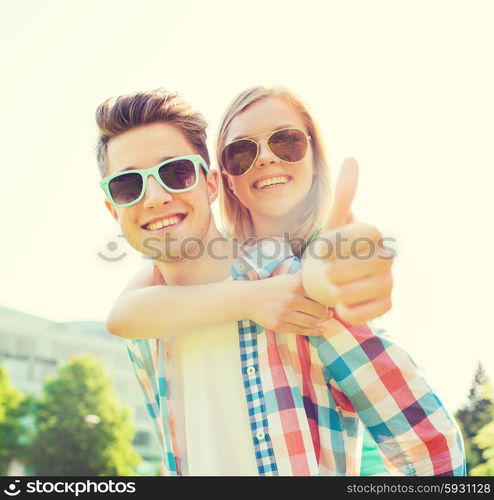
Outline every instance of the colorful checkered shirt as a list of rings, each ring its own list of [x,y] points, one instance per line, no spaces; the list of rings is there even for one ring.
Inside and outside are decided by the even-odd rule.
[[[376,323],[355,327],[342,323],[342,331],[332,335],[315,337],[278,333],[264,329],[250,320],[238,321],[240,361],[251,432],[259,476],[284,475],[296,476],[337,475],[359,475],[364,424],[382,453],[385,464],[392,475],[465,475],[464,449],[461,435],[454,420],[431,389],[416,365],[406,352],[397,346]],[[171,404],[169,339],[127,340],[128,351],[138,380],[143,390],[148,411],[155,423],[162,454],[164,475],[182,475],[180,453],[176,439]],[[255,280],[300,271],[300,261],[285,249],[282,257],[272,258],[272,240],[249,249],[233,263],[232,274],[236,280]]]

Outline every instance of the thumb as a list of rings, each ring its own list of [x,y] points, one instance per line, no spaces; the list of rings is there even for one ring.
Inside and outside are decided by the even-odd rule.
[[[335,186],[334,197],[327,224],[325,225],[324,230],[327,231],[346,224],[348,221],[354,219],[350,209],[356,192],[358,181],[358,175],[359,167],[357,162],[352,158],[346,158],[341,166]]]

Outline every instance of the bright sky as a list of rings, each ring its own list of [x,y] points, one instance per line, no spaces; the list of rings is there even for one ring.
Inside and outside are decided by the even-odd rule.
[[[0,184],[2,229],[0,305],[59,321],[87,319],[103,320],[118,292],[144,261],[120,239],[118,227],[104,208],[94,154],[95,135],[94,110],[108,96],[162,86],[181,92],[211,123],[211,147],[222,112],[236,94],[250,85],[279,83],[294,89],[311,105],[321,125],[335,172],[345,157],[354,156],[362,167],[354,213],[396,239],[394,309],[383,319],[392,336],[409,350],[451,410],[464,401],[478,359],[494,379],[494,329],[490,323],[494,267],[489,253],[494,247],[492,228],[494,77],[492,66],[494,3],[490,0],[418,0],[330,1],[254,0],[247,2],[186,0],[180,2],[111,0],[78,2],[24,0],[2,3],[0,62],[2,77],[0,100],[3,179]],[[111,257],[126,256],[114,263],[103,260],[98,253]]]

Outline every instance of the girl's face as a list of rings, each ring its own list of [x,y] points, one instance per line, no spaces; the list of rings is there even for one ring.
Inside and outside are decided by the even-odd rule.
[[[241,203],[250,211],[255,228],[274,218],[281,218],[295,222],[298,212],[312,185],[314,173],[313,154],[310,142],[305,157],[296,163],[286,163],[269,150],[266,143],[269,133],[283,128],[297,128],[309,134],[301,115],[289,102],[281,97],[270,96],[257,101],[235,117],[232,121],[225,139],[225,145],[237,139],[248,137],[259,142],[259,154],[255,163],[248,172],[240,176],[233,176],[223,171],[230,188]]]

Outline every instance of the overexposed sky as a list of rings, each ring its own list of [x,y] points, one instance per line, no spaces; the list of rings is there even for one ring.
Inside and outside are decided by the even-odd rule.
[[[210,121],[211,148],[222,112],[237,93],[253,84],[282,84],[294,89],[310,104],[321,125],[334,171],[348,155],[356,158],[361,166],[360,185],[354,205],[355,215],[396,239],[394,308],[383,320],[396,340],[407,347],[446,403],[453,409],[464,400],[478,359],[494,378],[494,328],[490,322],[494,266],[491,259],[494,173],[494,73],[492,67],[494,4],[491,0],[449,0],[249,1],[112,1],[22,0],[3,4],[0,16],[1,115],[0,130],[3,180],[0,184],[2,229],[0,305],[59,321],[86,319],[103,320],[117,294],[143,261],[119,236],[119,228],[105,209],[94,154],[96,135],[94,112],[98,104],[111,95],[163,86],[181,92]],[[126,256],[111,263],[97,254],[112,258]]]

